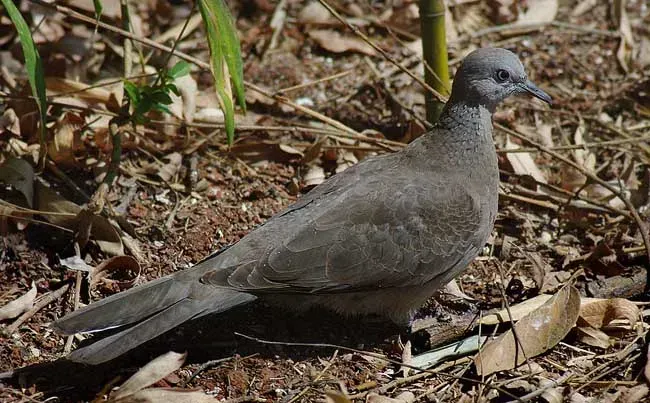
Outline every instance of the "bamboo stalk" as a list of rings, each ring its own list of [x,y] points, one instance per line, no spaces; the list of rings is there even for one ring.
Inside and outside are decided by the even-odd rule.
[[[445,7],[444,0],[420,0],[420,13],[422,40],[424,63],[430,67],[430,69],[425,68],[425,82],[443,95],[449,95],[449,79],[445,24]],[[427,119],[430,123],[434,123],[438,120],[444,104],[427,92],[426,96],[426,113]]]

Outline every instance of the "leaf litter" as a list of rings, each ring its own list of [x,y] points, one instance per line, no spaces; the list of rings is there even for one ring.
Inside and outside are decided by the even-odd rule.
[[[121,212],[89,219],[81,213],[104,173],[112,149],[106,117],[120,108],[122,38],[58,12],[48,17],[35,37],[44,60],[49,101],[48,150],[54,163],[43,172],[30,170],[39,155],[38,132],[39,109],[20,98],[5,98],[0,135],[1,214],[0,293],[5,301],[18,290],[37,290],[51,296],[64,283],[68,290],[40,308],[0,344],[2,371],[52,361],[62,355],[64,339],[46,328],[50,321],[73,308],[77,274],[63,267],[74,253],[74,242],[82,244],[83,263],[98,274],[80,282],[83,304],[185,267],[242,237],[311,186],[365,158],[397,146],[388,140],[408,139],[422,132],[413,126],[413,113],[423,116],[423,91],[329,14],[320,2],[284,3],[281,11],[271,2],[230,2],[241,38],[245,78],[273,94],[289,87],[286,97],[368,136],[355,139],[266,95],[247,90],[252,114],[234,116],[239,129],[233,146],[227,148],[223,114],[208,74],[193,70],[170,107],[174,112],[124,135],[122,177],[108,195],[109,204]],[[474,47],[499,43],[520,53],[532,78],[553,95],[556,104],[548,111],[526,100],[509,101],[495,118],[569,157],[585,170],[621,190],[617,197],[576,170],[538,151],[501,132],[495,132],[504,186],[500,212],[488,253],[475,261],[459,281],[460,293],[478,301],[482,320],[458,298],[442,309],[466,320],[484,336],[494,331],[501,342],[498,366],[483,380],[450,340],[438,335],[444,354],[430,373],[414,370],[402,378],[398,365],[355,352],[318,360],[332,352],[319,349],[296,355],[295,348],[279,347],[267,356],[237,357],[199,373],[184,389],[169,391],[168,370],[182,381],[190,379],[187,370],[206,360],[200,353],[190,364],[175,362],[121,398],[151,401],[192,399],[313,400],[339,395],[334,401],[377,401],[513,399],[533,394],[544,401],[641,401],[647,397],[648,358],[641,351],[648,318],[641,313],[647,261],[641,238],[620,197],[629,197],[645,218],[648,203],[647,146],[639,142],[650,126],[649,80],[643,72],[648,52],[647,13],[637,2],[578,3],[575,10],[544,0],[518,7],[512,2],[454,2],[449,4],[451,67]],[[391,55],[417,71],[419,26],[416,4],[356,2],[336,9]],[[147,38],[180,31],[184,23],[180,7],[156,1],[140,5],[134,13],[134,30]],[[343,344],[354,337],[344,332],[357,323],[315,315],[297,320],[314,340]],[[43,392],[73,400],[91,398],[111,382],[101,376],[68,394],[28,381],[23,390],[7,388],[0,399],[11,401]],[[24,97],[27,81],[16,53],[3,51],[2,92]],[[208,61],[202,29],[189,27],[178,49]],[[281,340],[293,339],[292,333],[273,333],[278,321],[252,316],[250,328]],[[352,344],[399,360],[392,343],[383,341]],[[106,0],[102,20],[119,22],[119,2]],[[228,333],[221,323],[170,337],[198,337],[200,333]],[[146,56],[141,72],[156,71],[161,55]],[[422,316],[437,316],[442,329],[450,329],[443,313],[425,306]],[[563,284],[580,268],[585,271],[572,287]],[[68,5],[94,14],[91,1]],[[496,259],[507,269],[503,277],[496,276]],[[202,188],[189,178],[193,172],[204,180]],[[78,49],[70,59],[61,57],[65,49]],[[369,335],[371,325],[362,324],[359,333]],[[267,16],[284,16],[270,27]],[[25,15],[41,19],[41,13],[28,10]],[[36,309],[25,300],[22,311]],[[493,354],[486,344],[480,356]],[[264,349],[253,344],[252,355]],[[581,295],[576,314],[576,291]]]

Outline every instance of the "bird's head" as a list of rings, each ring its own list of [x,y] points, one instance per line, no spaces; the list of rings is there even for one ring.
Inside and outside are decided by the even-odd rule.
[[[521,62],[515,54],[505,49],[497,48],[481,48],[472,52],[465,58],[454,79],[450,102],[464,102],[472,104],[480,104],[493,111],[499,103],[509,96],[527,93],[547,103],[551,104],[551,97],[530,81],[527,76]]]

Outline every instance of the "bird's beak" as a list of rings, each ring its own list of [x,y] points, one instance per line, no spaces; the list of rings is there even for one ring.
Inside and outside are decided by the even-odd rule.
[[[526,79],[526,81],[520,84],[520,89],[521,87],[522,92],[526,92],[543,101],[550,105],[552,102],[552,98],[546,93],[539,88],[533,83],[530,80]]]

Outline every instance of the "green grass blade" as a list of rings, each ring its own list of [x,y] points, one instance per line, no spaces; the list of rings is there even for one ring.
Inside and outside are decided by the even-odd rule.
[[[246,109],[245,98],[245,93],[243,79],[243,65],[240,48],[240,43],[232,16],[224,0],[213,0],[212,3],[216,9],[217,27],[220,34],[220,42],[223,54],[230,73],[235,95],[240,106],[245,113]]]
[[[32,93],[36,101],[40,117],[40,127],[39,136],[41,145],[40,154],[41,161],[44,161],[47,152],[46,141],[46,116],[47,108],[46,93],[43,66],[37,49],[32,39],[29,27],[16,7],[12,0],[0,0],[16,29],[20,40],[24,56],[26,69]]]
[[[243,70],[238,40],[230,14],[222,0],[199,0],[198,5],[207,33],[211,59],[212,73],[215,80],[215,88],[222,108],[224,112],[226,131],[229,145],[234,141],[234,106],[228,80],[225,73],[225,66],[227,66],[235,89],[237,98],[245,112],[245,105],[243,83]],[[223,24],[229,24],[224,33]],[[225,9],[227,21],[222,14]],[[234,32],[227,33],[228,29]]]
[[[100,0],[93,0],[93,4],[95,12],[96,19],[98,22],[103,12],[103,6]]]

